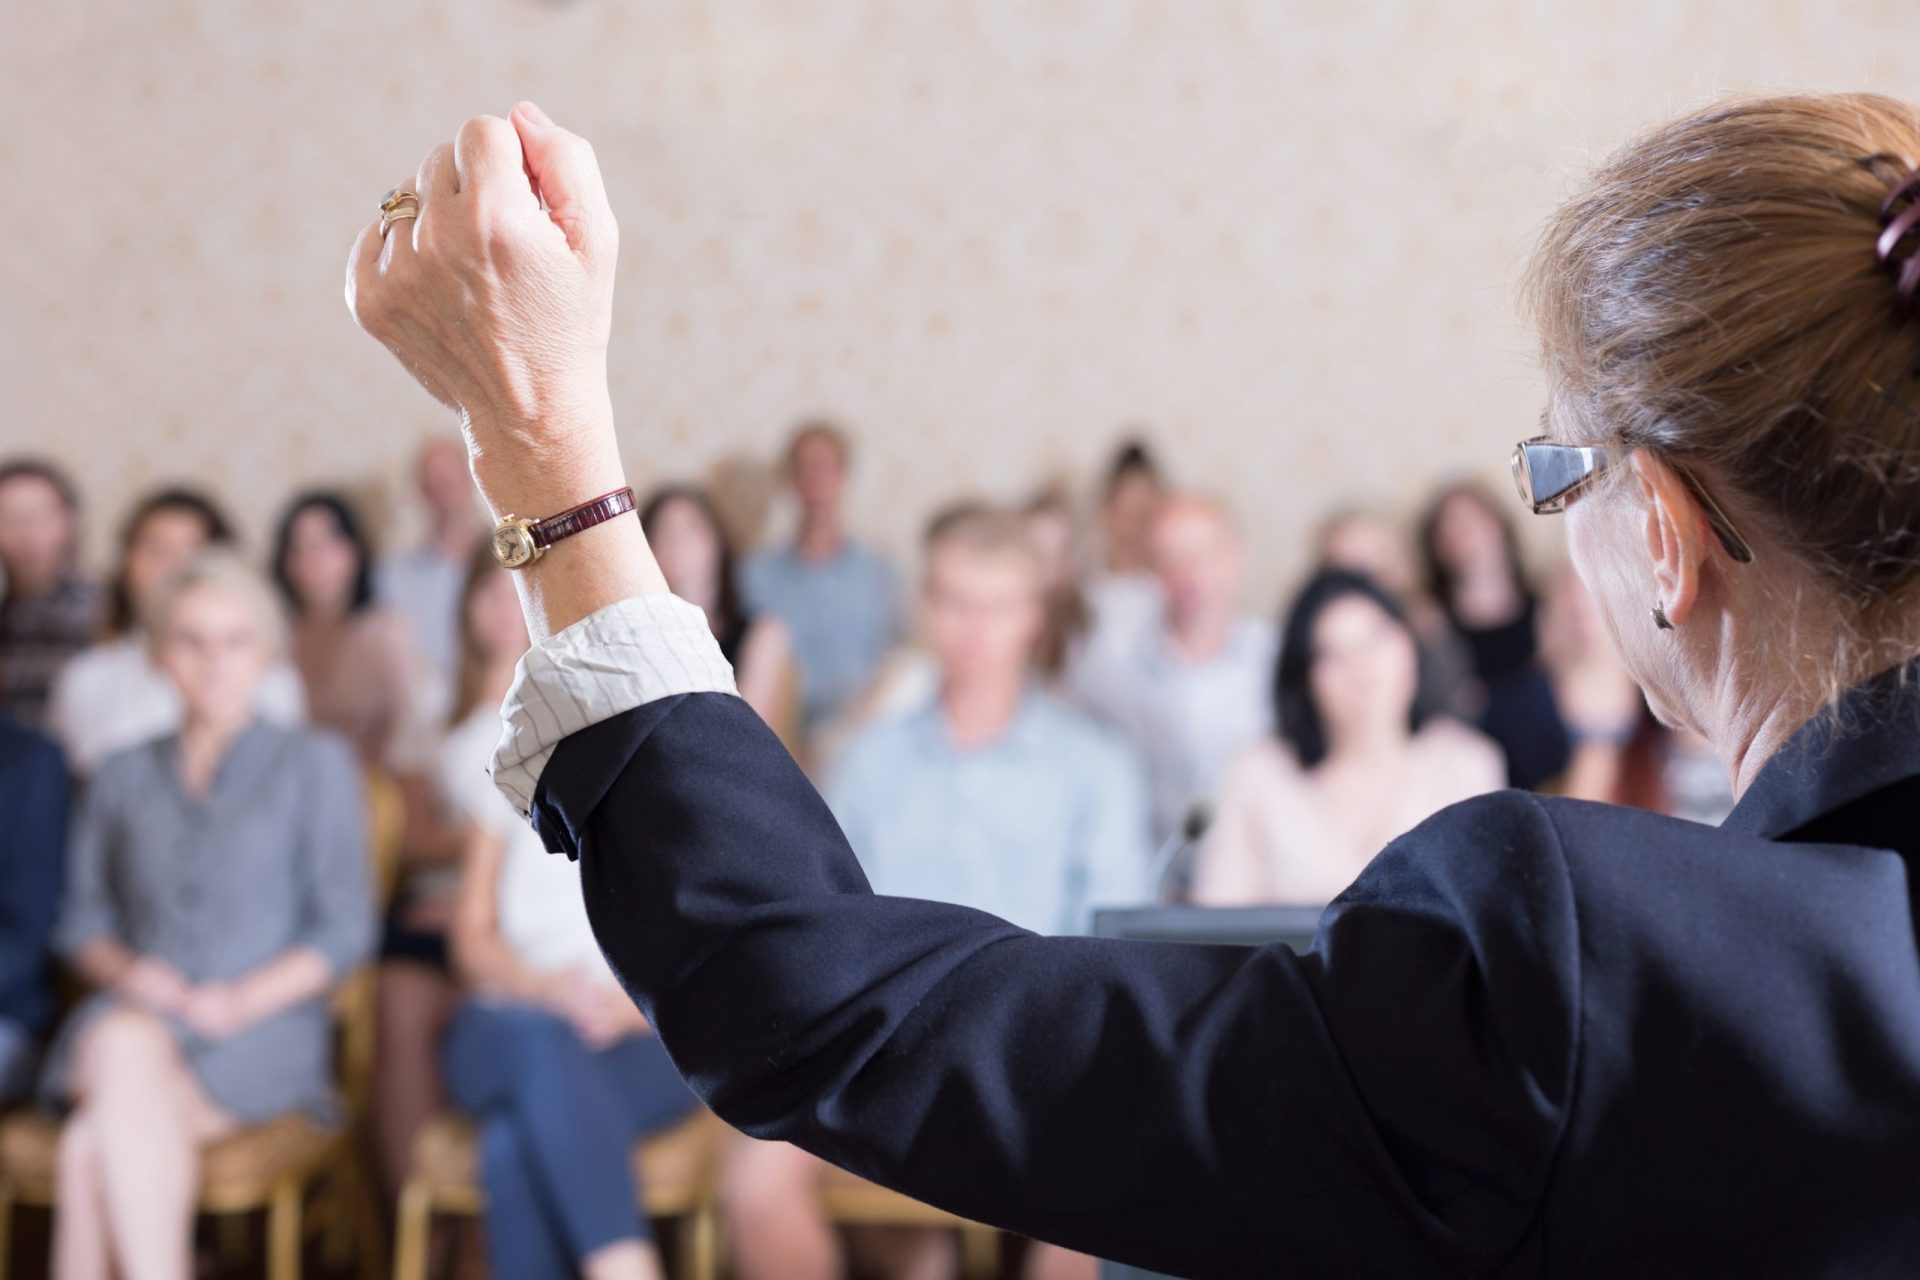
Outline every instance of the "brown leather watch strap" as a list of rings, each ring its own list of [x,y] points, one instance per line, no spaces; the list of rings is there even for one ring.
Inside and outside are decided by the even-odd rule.
[[[637,504],[634,492],[630,486],[601,496],[532,525],[529,531],[537,547],[546,548],[560,541],[613,518],[634,510]]]

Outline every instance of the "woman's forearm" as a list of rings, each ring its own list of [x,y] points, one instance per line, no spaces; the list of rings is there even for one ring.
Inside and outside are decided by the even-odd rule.
[[[544,1000],[548,989],[547,979],[526,967],[512,949],[496,933],[486,938],[456,935],[453,946],[455,970],[467,987],[481,993],[519,1001],[536,1002]]]
[[[118,986],[138,958],[136,953],[115,939],[104,937],[85,943],[70,957],[73,968],[88,985],[102,989],[110,989]]]
[[[329,962],[317,949],[303,945],[292,948],[231,982],[249,1022],[262,1020],[323,994],[333,985],[336,977]]]

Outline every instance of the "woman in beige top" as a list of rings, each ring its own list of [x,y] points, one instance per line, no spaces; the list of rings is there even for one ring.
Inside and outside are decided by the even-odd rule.
[[[295,498],[280,521],[273,561],[274,575],[288,603],[294,622],[290,648],[304,684],[310,721],[346,736],[366,764],[388,764],[398,734],[413,724],[414,702],[421,684],[415,645],[402,615],[372,601],[372,550],[353,507],[342,494],[314,490]]]
[[[1505,785],[1505,762],[1493,742],[1454,718],[1432,714],[1414,634],[1396,600],[1367,577],[1331,570],[1311,579],[1289,611],[1275,682],[1277,735],[1258,742],[1236,761],[1223,784],[1215,821],[1199,854],[1192,893],[1194,901],[1207,905],[1322,904],[1337,896],[1384,845],[1445,806]]]

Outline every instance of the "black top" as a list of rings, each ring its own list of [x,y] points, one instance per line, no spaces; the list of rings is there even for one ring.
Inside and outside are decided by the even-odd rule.
[[[1198,1276],[1910,1276],[1920,1272],[1920,969],[1908,858],[1920,850],[1920,693],[1891,674],[1856,692],[1772,759],[1721,830],[1638,811],[1504,792],[1453,806],[1385,850],[1329,910],[1308,952],[1036,936],[962,907],[873,896],[828,811],[767,729],[737,698],[696,694],[639,707],[563,741],[543,776],[534,816],[549,845],[577,856],[596,935],[690,1082],[727,1120],[761,1137],[788,1139],[868,1177],[973,1218],[1162,1271]]]
[[[52,741],[0,717],[0,1018],[35,1034],[43,1030],[52,1012],[53,998],[50,969],[50,945],[64,881],[68,819],[68,777],[61,751]]]
[[[1471,628],[1450,615],[1450,621],[1466,645],[1474,675],[1486,684],[1492,684],[1524,670],[1533,664],[1538,653],[1537,602],[1531,594],[1525,594],[1519,614],[1509,622],[1483,628]]]
[[[743,610],[736,617],[726,620],[723,626],[716,630],[715,639],[728,664],[737,667],[745,639],[755,620]]]

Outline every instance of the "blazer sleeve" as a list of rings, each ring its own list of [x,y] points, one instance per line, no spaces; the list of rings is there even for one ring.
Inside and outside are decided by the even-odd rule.
[[[726,1120],[758,1137],[791,1141],[859,1174],[973,1219],[1110,1258],[1188,1276],[1268,1274],[1443,1274],[1487,1270],[1528,1236],[1563,1131],[1578,1051],[1576,930],[1569,882],[1546,811],[1512,793],[1450,810],[1392,846],[1330,910],[1310,952],[1036,936],[969,908],[873,895],[829,812],[770,731],[737,697],[695,693],[648,703],[567,737],[543,772],[532,814],[549,847],[579,857],[590,919],[606,955],[693,1087]]]

